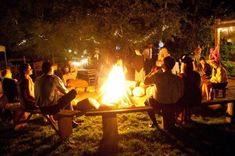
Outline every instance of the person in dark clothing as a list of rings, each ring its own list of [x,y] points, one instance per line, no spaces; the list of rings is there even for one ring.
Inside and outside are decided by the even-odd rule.
[[[201,57],[200,59],[200,63],[197,68],[197,70],[200,74],[202,78],[210,79],[211,78],[212,70],[211,66],[207,63],[204,57]]]
[[[147,47],[144,50],[142,54],[144,58],[144,67],[145,73],[146,75],[150,73],[152,68],[156,65],[156,62],[158,58],[158,53],[156,49],[154,47],[153,43],[148,43]]]
[[[20,101],[19,100],[19,96],[17,88],[17,80],[12,78],[12,74],[10,69],[5,69],[2,73],[3,78],[2,85],[3,89],[3,93],[6,97],[8,102],[11,103]]]
[[[2,82],[3,98],[7,99],[6,100],[6,102],[10,103],[19,102],[19,99],[17,87],[17,80],[12,78],[12,74],[11,70],[7,68],[8,69],[3,70],[1,74],[2,74],[3,79]],[[9,110],[3,109],[3,112],[1,112],[5,115],[3,115],[6,120],[10,120],[9,121],[13,119],[13,114],[15,113]]]
[[[189,111],[192,106],[199,105],[201,104],[202,97],[201,90],[201,81],[200,74],[197,72],[193,70],[193,61],[191,57],[187,56],[186,56],[182,58],[182,73],[179,75],[182,77],[184,84],[184,92],[183,96],[179,102],[183,109],[183,113],[182,120],[183,123],[188,124],[190,121],[189,115],[190,113]]]

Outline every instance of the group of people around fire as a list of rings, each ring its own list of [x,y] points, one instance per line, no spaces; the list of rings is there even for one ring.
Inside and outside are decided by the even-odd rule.
[[[152,123],[151,127],[157,127],[157,122],[154,113],[166,110],[172,115],[175,113],[176,107],[185,108],[194,105],[200,104],[203,96],[208,100],[213,99],[213,92],[215,88],[225,88],[227,84],[227,74],[225,69],[221,62],[219,54],[217,49],[212,49],[208,60],[200,56],[201,52],[201,48],[197,48],[194,52],[194,56],[186,55],[182,56],[179,62],[174,59],[166,48],[162,48],[158,50],[154,49],[153,44],[149,43],[147,47],[142,52],[138,49],[135,50],[135,56],[131,59],[131,64],[135,70],[135,80],[139,86],[144,86],[148,98],[145,104],[153,107],[155,111],[149,111],[148,113],[153,123]],[[30,76],[33,74],[30,64],[25,63],[20,66],[20,79],[18,80],[12,78],[12,74],[10,69],[6,69],[1,73],[2,77],[2,86],[3,92],[8,102],[13,102],[20,101],[21,105],[26,109],[39,109],[44,113],[54,115],[62,109],[75,109],[71,106],[71,102],[77,95],[76,90],[73,89],[69,91],[65,86],[61,78],[54,74],[54,65],[46,60],[42,65],[42,75],[36,78],[35,83]],[[182,118],[183,122],[187,122],[188,119]]]
[[[12,78],[12,71],[8,68],[2,71],[1,76],[2,74],[2,85],[3,95],[1,100],[5,99],[9,103],[20,102],[22,108],[28,110],[33,110],[40,109],[42,113],[49,114],[53,121],[53,116],[57,113],[62,109],[70,109],[70,110],[74,109],[71,104],[71,101],[76,97],[77,93],[75,89],[69,91],[65,86],[61,78],[54,74],[55,65],[48,61],[44,61],[42,65],[42,75],[38,76],[34,83],[31,77],[33,73],[33,69],[31,68],[30,64],[25,63],[21,64],[19,69],[20,71],[20,77],[18,80]],[[1,111],[7,111],[5,112],[1,112],[1,115],[5,114],[4,115],[10,118],[10,120],[14,120],[14,117],[21,112],[17,112],[13,115],[7,110],[1,109]],[[72,125],[76,126],[77,124],[74,120]]]
[[[145,104],[153,107],[155,111],[149,111],[148,113],[153,123],[152,123],[151,127],[157,127],[158,125],[155,116],[156,112],[166,113],[169,118],[169,125],[173,127],[177,114],[181,123],[189,123],[190,119],[185,110],[189,107],[196,105],[200,105],[202,98],[205,98],[207,100],[212,100],[214,96],[215,89],[223,89],[227,86],[228,82],[227,77],[227,73],[220,59],[220,55],[217,48],[211,50],[207,60],[201,54],[202,48],[196,48],[193,54],[187,54],[182,56],[180,60],[176,62],[174,58],[170,56],[170,54],[166,48],[161,48],[158,52],[153,50],[153,45],[149,44],[146,49],[144,49],[142,55],[139,50],[135,50],[136,55],[133,60],[133,65],[135,69],[135,80],[138,81],[143,82],[145,87],[149,86],[146,91],[148,98]]]

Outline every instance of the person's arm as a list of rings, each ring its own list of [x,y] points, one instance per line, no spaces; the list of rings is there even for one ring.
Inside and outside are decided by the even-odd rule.
[[[30,92],[30,86],[31,88],[29,80],[26,80],[25,83],[24,95],[26,100],[28,101],[35,102],[35,98],[32,92]]]
[[[147,75],[146,76],[144,82],[145,85],[150,85],[155,83],[155,76],[153,76],[157,73],[153,73],[151,72]]]
[[[65,86],[62,80],[57,76],[55,76],[55,81],[57,88],[60,92],[64,94],[68,93],[68,90]]]

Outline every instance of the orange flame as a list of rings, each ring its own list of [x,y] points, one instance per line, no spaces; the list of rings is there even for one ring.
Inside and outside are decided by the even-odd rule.
[[[120,65],[114,65],[110,73],[109,73],[107,81],[104,84],[101,88],[101,94],[103,95],[102,98],[101,103],[107,105],[107,106],[111,106],[115,104],[122,105],[129,105],[130,101],[127,93],[127,89],[125,77],[124,70],[122,66]]]

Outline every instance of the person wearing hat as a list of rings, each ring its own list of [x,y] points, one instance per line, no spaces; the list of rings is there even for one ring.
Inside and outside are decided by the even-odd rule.
[[[182,73],[179,75],[182,77],[184,84],[184,95],[181,100],[180,103],[183,109],[182,119],[181,121],[186,124],[189,122],[190,118],[190,112],[188,112],[193,105],[197,105],[201,103],[202,96],[201,93],[201,81],[200,74],[197,72],[193,70],[193,59],[188,55],[186,55],[181,58],[182,63]]]

